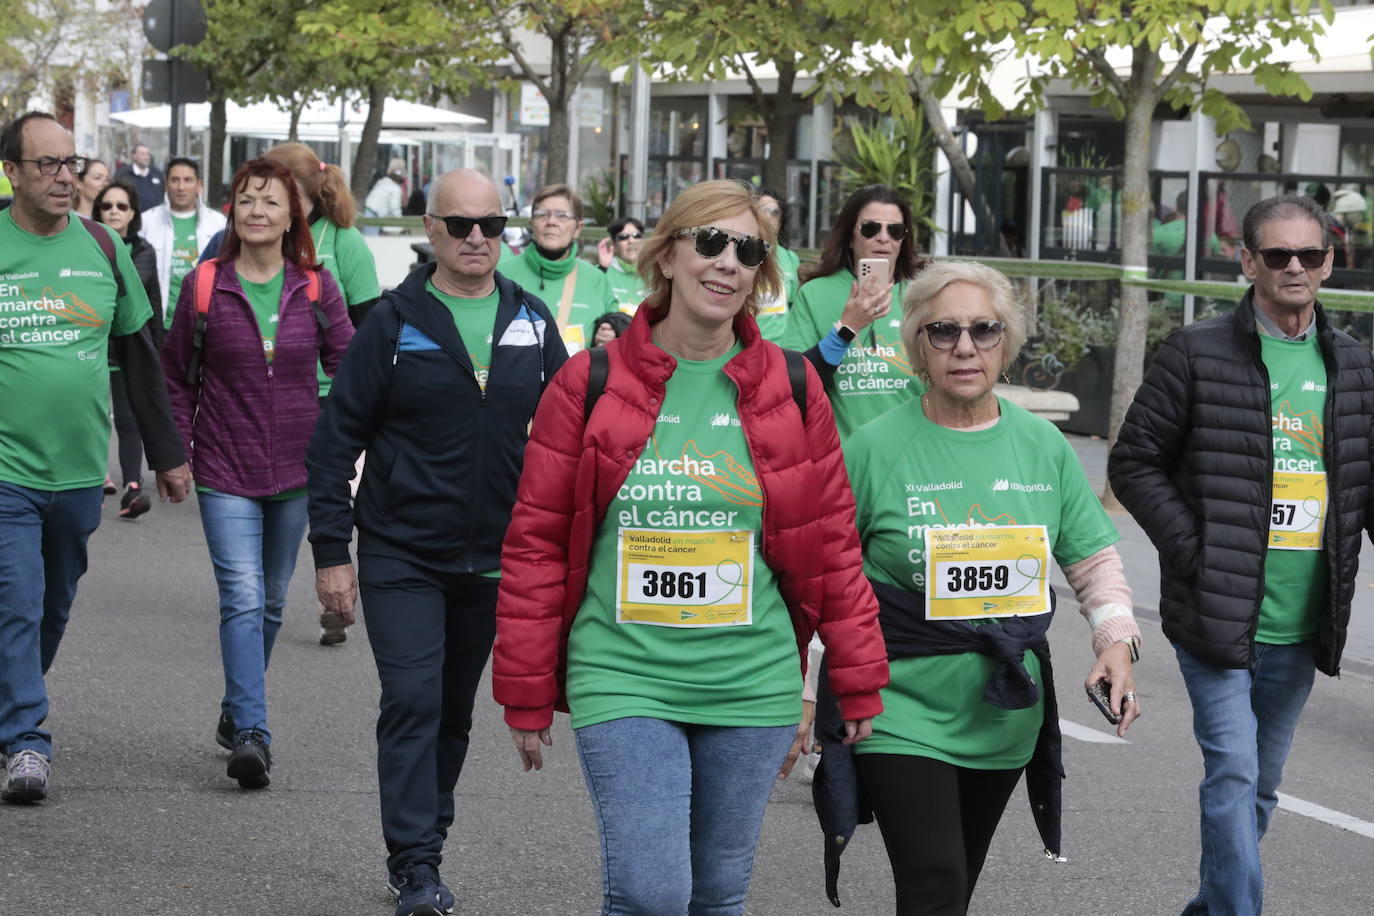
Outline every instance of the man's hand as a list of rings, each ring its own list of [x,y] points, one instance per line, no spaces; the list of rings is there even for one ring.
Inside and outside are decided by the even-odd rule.
[[[188,464],[184,463],[180,466],[164,471],[157,471],[155,475],[158,493],[161,501],[181,502],[189,495],[192,483],[192,476]]]
[[[356,574],[351,563],[316,569],[316,591],[318,599],[326,611],[339,615],[345,626],[351,626],[355,621],[354,609],[358,594]]]

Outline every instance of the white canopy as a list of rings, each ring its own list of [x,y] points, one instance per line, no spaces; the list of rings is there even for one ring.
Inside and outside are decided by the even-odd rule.
[[[417,130],[486,124],[484,119],[457,112],[389,97],[383,111],[383,128],[387,130]],[[260,102],[245,106],[229,101],[226,107],[228,133],[264,136],[285,136],[290,125],[290,112],[270,102]],[[301,112],[299,132],[303,139],[338,139],[341,106],[336,102],[314,102]],[[171,109],[166,105],[112,113],[110,119],[141,128],[170,129]],[[353,139],[359,137],[368,113],[367,103],[354,100],[342,106],[348,132]],[[207,103],[184,105],[184,117],[187,128],[193,131],[208,129],[211,106]]]

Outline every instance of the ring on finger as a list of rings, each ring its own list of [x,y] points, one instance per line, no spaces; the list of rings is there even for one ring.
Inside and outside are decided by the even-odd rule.
[[[1128,691],[1123,694],[1123,702],[1136,704],[1136,697],[1135,693],[1131,691]]]

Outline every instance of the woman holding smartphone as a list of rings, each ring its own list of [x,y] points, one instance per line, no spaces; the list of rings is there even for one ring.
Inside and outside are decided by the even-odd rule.
[[[894,306],[899,305],[904,288],[923,266],[919,244],[913,239],[911,208],[896,190],[879,184],[857,189],[844,204],[823,244],[820,261],[800,270],[801,287],[790,307],[781,345],[805,352],[819,343],[820,371],[826,383],[841,440],[846,441],[860,426],[923,390],[915,380],[901,346]]]

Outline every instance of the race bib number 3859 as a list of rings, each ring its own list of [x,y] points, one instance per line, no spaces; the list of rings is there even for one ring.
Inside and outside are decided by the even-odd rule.
[[[1043,614],[1050,611],[1048,585],[1049,543],[1045,525],[928,529],[925,533],[925,554],[928,566],[926,618],[930,620],[975,619]]]
[[[617,622],[676,627],[706,627],[745,626],[752,624],[753,531],[635,529],[621,527],[619,534],[617,582]]]

